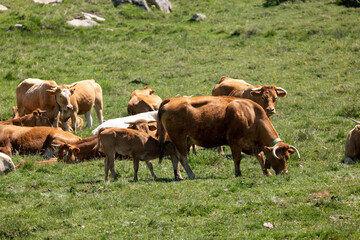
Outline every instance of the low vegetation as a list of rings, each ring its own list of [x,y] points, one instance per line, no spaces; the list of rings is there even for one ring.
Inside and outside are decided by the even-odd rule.
[[[120,180],[104,183],[104,167],[102,159],[71,165],[60,163],[48,166],[38,166],[33,163],[42,160],[40,155],[13,155],[15,165],[24,159],[28,162],[19,169],[0,178],[0,239],[55,239],[134,239],[207,239],[359,239],[360,164],[346,165],[342,163],[347,133],[354,127],[351,117],[359,120],[360,62],[360,39],[359,8],[340,6],[335,0],[313,1],[288,1],[272,7],[264,7],[264,0],[195,1],[185,0],[172,0],[173,11],[168,15],[154,8],[150,13],[128,3],[115,8],[109,0],[84,0],[64,1],[57,5],[38,5],[31,1],[3,0],[1,4],[8,7],[9,11],[0,11],[0,121],[12,118],[11,106],[16,105],[15,87],[26,78],[52,79],[62,84],[85,79],[94,79],[102,86],[104,95],[104,119],[126,116],[130,92],[148,85],[162,98],[183,95],[209,95],[221,76],[243,79],[253,84],[275,84],[287,90],[288,96],[278,100],[277,111],[272,121],[281,138],[300,149],[301,159],[292,156],[288,163],[289,174],[265,178],[255,157],[244,155],[241,167],[243,177],[236,178],[229,148],[225,148],[226,156],[219,156],[214,149],[198,150],[198,156],[189,155],[190,165],[198,179],[192,180],[174,181],[171,161],[154,162],[154,170],[159,179],[154,182],[144,162],[140,163],[139,182],[133,182],[132,161],[118,161],[114,164]],[[89,12],[103,17],[107,20],[92,28],[73,28],[65,22],[79,16],[81,12]],[[199,22],[190,20],[194,13],[204,13],[207,18]],[[90,136],[91,130],[83,129],[78,134],[82,137]],[[98,123],[94,114],[94,129]]]

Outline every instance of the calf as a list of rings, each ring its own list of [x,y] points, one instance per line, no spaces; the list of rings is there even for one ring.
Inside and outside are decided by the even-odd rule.
[[[285,97],[287,94],[286,90],[280,87],[276,87],[275,85],[266,85],[262,86],[258,85],[255,86],[248,83],[243,80],[228,78],[230,77],[221,77],[219,83],[213,88],[212,93],[213,96],[229,96],[249,99],[257,103],[265,110],[268,117],[272,116],[275,112],[276,102],[278,97]]]
[[[131,95],[130,100],[127,107],[129,116],[130,115],[132,115],[144,112],[159,110],[158,109],[162,101],[162,99],[158,96],[152,94],[156,91],[151,89],[148,87],[143,88],[145,89],[139,90],[135,90]]]
[[[48,118],[46,111],[43,111],[38,108],[31,113],[21,117],[18,116],[16,109],[16,107],[13,107],[14,116],[16,116],[16,118],[0,122],[0,125],[8,125],[27,126],[32,126],[30,127],[37,126],[51,126],[51,124]]]
[[[11,155],[13,151],[18,151],[21,153],[35,153],[45,151],[43,156],[46,158],[52,157],[55,152],[56,148],[61,144],[66,143],[72,143],[76,142],[81,139],[81,138],[70,133],[62,130],[58,128],[46,127],[24,127],[9,125],[0,125],[0,151],[8,155]]]
[[[97,134],[81,140],[72,144],[62,144],[59,148],[58,153],[58,157],[59,159],[63,159],[67,163],[74,163],[76,160],[80,162],[91,159],[101,156],[105,156],[105,155],[101,146],[99,149],[96,148],[98,144],[98,136]]]
[[[344,163],[349,164],[350,164],[354,163],[360,159],[360,123],[359,121],[351,120],[353,121],[357,124],[349,133],[347,139],[345,147],[345,152]]]
[[[156,176],[153,169],[151,160],[159,157],[160,149],[159,141],[153,137],[146,133],[136,130],[121,128],[109,128],[105,129],[100,129],[99,134],[99,143],[98,147],[102,146],[106,156],[104,163],[105,167],[105,181],[109,181],[109,169],[115,181],[117,178],[114,167],[114,163],[115,153],[118,153],[123,156],[128,156],[133,159],[134,171],[134,181],[138,180],[137,174],[139,166],[139,161],[145,161],[154,179],[156,180]],[[163,151],[164,155],[170,155],[174,156],[175,152],[175,148],[171,142],[165,142]]]

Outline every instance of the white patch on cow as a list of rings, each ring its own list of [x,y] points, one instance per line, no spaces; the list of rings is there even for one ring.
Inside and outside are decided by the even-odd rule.
[[[70,98],[71,94],[69,90],[68,89],[64,89],[61,91],[61,95],[66,98]]]
[[[87,127],[90,129],[92,125],[93,119],[92,121],[91,111],[89,111],[85,113],[85,115],[87,122]]]

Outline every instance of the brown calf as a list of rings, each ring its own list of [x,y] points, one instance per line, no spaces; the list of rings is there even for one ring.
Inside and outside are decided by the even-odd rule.
[[[43,111],[38,108],[31,113],[21,117],[19,117],[16,110],[16,107],[13,107],[13,110],[14,116],[17,116],[16,118],[0,122],[0,125],[8,125],[27,126],[33,127],[36,126],[51,126],[51,124],[48,118],[46,111]]]

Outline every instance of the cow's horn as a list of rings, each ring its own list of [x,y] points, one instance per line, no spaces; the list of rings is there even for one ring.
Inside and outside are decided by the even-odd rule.
[[[254,88],[250,91],[257,91],[261,90],[261,87],[257,87],[259,88]]]
[[[57,89],[57,87],[53,87],[52,89],[51,87],[51,90],[56,91]]]
[[[299,152],[294,146],[290,145],[290,149],[291,147],[294,151],[295,150],[296,153],[299,159],[300,159],[300,153]]]
[[[287,95],[287,91],[284,89],[280,87],[276,87],[276,90],[280,90],[286,93]]]
[[[353,119],[350,119],[357,124],[360,124],[360,122]]]
[[[73,83],[75,84],[69,85],[69,88],[72,88],[76,86],[77,84],[78,83]]]
[[[280,146],[275,146],[272,151],[273,156],[278,159],[280,158],[276,155],[276,151],[279,147]]]

